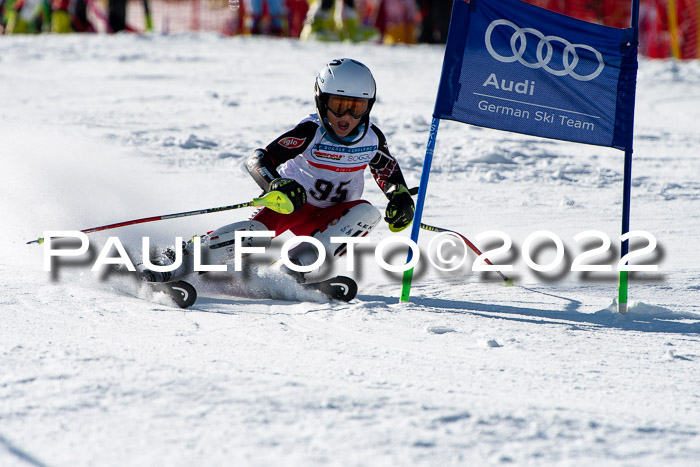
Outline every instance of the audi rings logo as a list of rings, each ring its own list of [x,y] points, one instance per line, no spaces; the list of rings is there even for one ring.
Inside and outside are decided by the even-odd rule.
[[[533,28],[521,28],[512,22],[504,19],[499,19],[490,23],[485,34],[486,47],[491,56],[497,60],[504,63],[518,62],[527,67],[535,69],[543,68],[548,72],[557,76],[564,76],[569,75],[573,78],[580,81],[589,81],[600,75],[604,68],[604,61],[601,53],[594,48],[584,44],[572,44],[563,38],[555,36],[547,36]],[[513,56],[504,56],[495,51],[491,43],[491,35],[497,26],[506,26],[512,28],[514,32],[510,39],[510,45]],[[577,50],[588,51],[594,54],[598,62],[598,66],[592,73],[584,75],[579,74],[574,71],[579,61]],[[523,56],[527,46],[526,34],[530,34],[539,39],[536,50],[537,62],[532,63],[525,60]],[[553,42],[563,44],[564,48],[562,55],[563,69],[556,69],[549,66],[554,51]]]

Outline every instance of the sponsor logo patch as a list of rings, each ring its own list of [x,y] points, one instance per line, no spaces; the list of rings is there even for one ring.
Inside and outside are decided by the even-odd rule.
[[[338,161],[342,160],[342,155],[327,153],[316,151],[313,152],[313,153],[315,157],[323,159],[327,159],[331,160]]]
[[[285,137],[278,141],[278,145],[279,144],[284,147],[289,148],[295,148],[299,147],[305,142],[306,138],[301,138],[303,139],[292,137]]]

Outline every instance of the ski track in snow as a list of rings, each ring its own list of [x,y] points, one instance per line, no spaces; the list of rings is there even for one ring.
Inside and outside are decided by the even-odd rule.
[[[401,278],[376,267],[370,249],[360,249],[356,278],[361,291],[352,303],[333,303],[262,266],[250,273],[191,278],[201,295],[191,310],[179,310],[164,294],[154,294],[128,274],[96,275],[89,270],[109,234],[117,235],[135,260],[141,255],[141,236],[160,246],[248,217],[250,211],[220,213],[143,225],[92,235],[90,257],[44,273],[41,247],[24,245],[47,230],[79,229],[129,219],[238,203],[259,194],[242,163],[250,152],[291,127],[313,109],[313,79],[322,65],[335,56],[352,56],[371,66],[377,80],[379,97],[373,113],[412,186],[418,185],[442,58],[440,46],[387,47],[182,34],[171,36],[71,36],[7,37],[0,41],[0,79],[11,88],[0,109],[0,156],[4,176],[0,191],[0,272],[5,288],[0,297],[0,465],[306,465],[696,465],[700,460],[700,311],[699,236],[700,62],[641,61],[636,109],[632,228],[653,232],[660,245],[646,260],[660,264],[659,273],[632,273],[628,315],[615,314],[616,275],[568,273],[535,274],[518,258],[525,236],[542,228],[557,233],[567,247],[566,267],[581,249],[572,236],[591,228],[607,233],[616,245],[620,222],[623,158],[619,151],[493,131],[450,122],[441,124],[423,221],[473,236],[497,228],[513,238],[513,253],[501,260],[513,263],[516,286],[506,288],[497,276],[462,270],[448,274],[418,267],[410,304],[397,304]],[[366,197],[381,208],[386,203],[367,174]],[[390,234],[383,224],[370,236],[375,244]],[[620,250],[602,256],[605,264],[613,264]],[[260,265],[275,260],[274,249]],[[422,232],[422,244],[433,234]]]

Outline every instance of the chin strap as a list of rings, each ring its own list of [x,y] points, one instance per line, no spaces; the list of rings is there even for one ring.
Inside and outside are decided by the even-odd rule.
[[[325,137],[338,144],[349,146],[356,144],[364,138],[369,128],[369,115],[363,116],[357,126],[348,137],[342,138],[335,133],[329,123],[327,118],[319,115],[319,119],[324,132],[324,137]],[[356,137],[350,135],[360,135]]]

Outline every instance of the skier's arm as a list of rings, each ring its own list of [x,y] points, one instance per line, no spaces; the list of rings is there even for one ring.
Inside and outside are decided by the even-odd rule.
[[[293,129],[278,137],[264,149],[256,149],[246,162],[246,167],[249,173],[260,187],[267,192],[270,184],[275,179],[281,177],[277,170],[278,167],[287,161],[292,159],[305,150],[312,140],[318,125],[309,121],[303,121]]]
[[[300,209],[306,202],[306,190],[294,179],[282,178],[277,169],[283,163],[294,158],[305,150],[313,139],[314,133],[319,126],[312,122],[304,121],[293,129],[277,138],[264,149],[256,149],[246,162],[246,168],[256,182],[265,192],[274,191],[279,191],[293,202],[294,210]]]
[[[374,125],[372,128],[379,138],[378,150],[369,165],[375,180],[389,201],[386,208],[384,220],[388,223],[391,231],[396,232],[403,230],[413,221],[415,206],[398,163],[389,152],[386,138]]]
[[[375,155],[369,164],[370,170],[377,184],[388,199],[391,199],[391,194],[400,189],[401,186],[406,187],[406,182],[397,161],[390,153],[386,139],[383,133],[373,125],[372,130],[378,135],[378,149]]]
[[[281,177],[276,168],[276,166],[265,149],[256,149],[246,162],[246,167],[249,173],[258,185],[266,192],[268,192],[270,183],[274,180]]]

